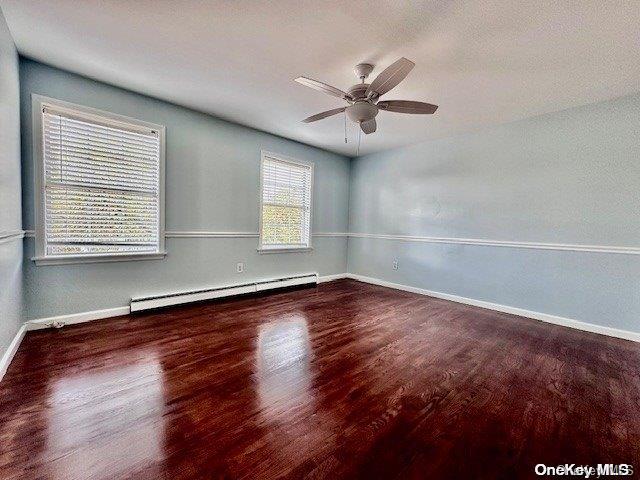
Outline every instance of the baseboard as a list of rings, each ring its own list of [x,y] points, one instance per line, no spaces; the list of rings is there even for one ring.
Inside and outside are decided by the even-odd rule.
[[[317,272],[298,275],[258,280],[245,283],[232,284],[195,290],[176,292],[145,297],[132,298],[130,304],[131,312],[135,312],[176,305],[186,304],[196,302],[261,292],[295,286],[312,284],[317,286],[318,280]]]
[[[322,283],[336,280],[345,278],[349,278],[347,273],[341,273],[339,274],[335,274],[323,276],[318,277],[318,283]]]
[[[433,297],[488,309],[529,318],[553,324],[589,332],[623,339],[636,342],[640,342],[640,333],[602,326],[580,321],[573,319],[494,303],[415,287],[386,281],[375,278],[349,273],[345,277],[363,282],[396,289]]]
[[[30,320],[24,324],[24,328],[28,331],[43,329],[52,327],[54,323],[61,323],[68,325],[82,323],[100,319],[108,318],[118,316],[130,314],[130,306],[112,308],[65,315],[63,315]],[[347,278],[347,273],[336,274],[318,277],[318,283],[322,283],[339,279]]]
[[[25,335],[27,329],[24,323],[20,328],[16,334],[14,338],[0,360],[0,382],[7,371],[9,366],[15,355]]]
[[[640,342],[640,333],[592,324],[564,317],[494,303],[420,288],[391,282],[375,278],[349,273],[343,273],[318,277],[318,284],[345,278],[349,278],[363,282],[410,292],[488,309],[505,313],[526,317],[553,324],[604,335]],[[129,314],[131,310],[129,306],[128,306],[43,318],[29,321],[23,326],[0,362],[0,378],[6,369],[19,345],[25,330],[29,331],[52,327],[53,323],[75,324],[100,319]]]
[[[49,328],[58,323],[66,325],[76,324],[101,319],[130,314],[130,306],[122,306],[124,307],[119,307],[65,315],[55,316],[26,321],[25,325],[28,331]]]

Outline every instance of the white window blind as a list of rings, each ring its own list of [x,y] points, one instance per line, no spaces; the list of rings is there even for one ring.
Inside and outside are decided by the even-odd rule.
[[[92,115],[46,106],[42,108],[43,196],[42,203],[44,222],[44,256],[69,256],[150,253],[159,253],[161,244],[160,227],[160,136],[158,131],[136,125],[129,125]]]
[[[262,158],[261,227],[260,237],[261,241],[261,249],[268,250],[299,248],[310,248],[310,232],[313,166],[285,160],[269,155],[263,154]]]

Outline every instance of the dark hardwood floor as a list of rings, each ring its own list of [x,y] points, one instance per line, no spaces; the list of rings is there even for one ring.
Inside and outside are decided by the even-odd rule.
[[[342,279],[308,289],[187,306],[51,330],[28,333],[0,387],[0,479],[233,478],[367,478],[494,479],[535,478],[534,465],[625,463],[640,471],[640,345],[478,308]]]

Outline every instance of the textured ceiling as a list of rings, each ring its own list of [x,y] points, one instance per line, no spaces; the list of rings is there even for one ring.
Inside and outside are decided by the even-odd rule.
[[[414,116],[383,112],[378,115],[378,132],[362,138],[361,154],[440,137],[640,91],[640,2],[595,0],[544,2],[518,1],[413,2],[395,1],[198,1],[0,0],[0,4],[21,54],[102,81],[200,110],[232,121],[351,156],[355,154],[356,129],[352,124],[347,145],[343,141],[343,116],[336,116],[311,124],[299,123],[306,116],[343,105],[341,101],[294,83],[291,79],[304,74],[344,89],[357,82],[352,67],[362,61],[376,64],[372,77],[402,55],[416,62],[416,67],[401,85],[382,98],[420,100],[441,105],[434,116]]]

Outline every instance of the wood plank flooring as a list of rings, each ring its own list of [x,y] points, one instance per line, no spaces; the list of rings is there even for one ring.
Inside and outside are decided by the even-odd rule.
[[[174,308],[28,334],[0,386],[0,479],[23,479],[362,478],[498,479],[535,478],[534,465],[627,463],[640,473],[640,346],[635,343],[568,329],[514,316],[348,280],[340,280],[312,288]]]

